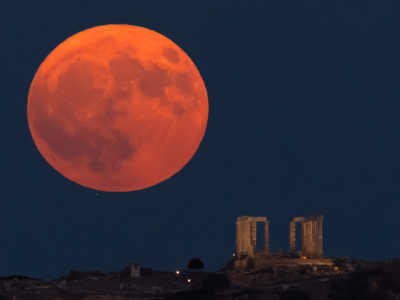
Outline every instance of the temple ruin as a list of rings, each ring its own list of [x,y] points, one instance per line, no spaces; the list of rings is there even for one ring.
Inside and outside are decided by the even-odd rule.
[[[295,229],[296,231],[295,223],[298,222],[302,223],[302,251],[303,256],[313,258],[323,258],[322,241],[322,224],[323,218],[322,214],[317,216],[307,217],[297,217],[293,219],[293,222],[290,222],[290,252],[296,252],[295,245],[296,240],[295,236]]]
[[[269,253],[269,222],[266,217],[257,217],[241,216],[243,217],[238,217],[238,221],[236,223],[236,255],[242,256],[244,255],[253,258],[255,257],[256,249],[256,228],[257,222],[264,222],[264,253]]]
[[[238,270],[243,269],[253,269],[258,270],[275,265],[304,265],[308,264],[315,265],[332,265],[332,260],[324,258],[323,254],[322,239],[322,229],[323,215],[318,215],[309,217],[296,217],[290,224],[290,232],[289,236],[290,248],[290,253],[271,253],[269,247],[269,222],[266,217],[258,217],[244,216],[238,217],[236,224],[236,252],[233,261],[233,267]],[[264,222],[264,244],[263,251],[257,252],[256,248],[257,242],[256,234],[258,222]],[[302,223],[302,244],[301,251],[297,251],[295,246],[296,240],[296,222]]]

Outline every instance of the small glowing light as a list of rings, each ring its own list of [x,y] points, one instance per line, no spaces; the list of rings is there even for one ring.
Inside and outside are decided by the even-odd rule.
[[[304,256],[300,257],[303,259],[306,259],[306,257]]]
[[[232,255],[235,256],[235,254]]]
[[[176,273],[178,276],[180,272],[178,271],[176,271]]]
[[[189,284],[191,281],[191,279],[188,279]]]

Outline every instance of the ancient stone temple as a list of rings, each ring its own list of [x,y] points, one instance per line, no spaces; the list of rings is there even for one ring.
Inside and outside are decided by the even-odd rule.
[[[269,254],[269,223],[266,217],[257,217],[241,216],[243,217],[238,217],[238,221],[236,223],[236,249],[237,256],[241,256],[246,255],[246,256],[254,258],[256,251],[256,228],[257,222],[264,222],[264,249],[263,253]]]
[[[239,270],[250,269],[259,270],[276,265],[303,265],[307,264],[314,265],[331,265],[334,263],[329,259],[324,259],[323,255],[322,240],[322,227],[323,215],[319,215],[308,217],[296,217],[290,224],[290,253],[283,253],[280,251],[276,253],[271,253],[269,247],[269,222],[266,217],[258,217],[244,216],[238,217],[236,224],[236,253],[233,260],[233,268]],[[264,222],[264,244],[263,251],[257,252],[256,249],[257,242],[256,233],[258,222]],[[296,221],[302,223],[302,246],[301,251],[296,251],[295,245],[296,241],[296,229],[295,225]]]
[[[302,254],[307,257],[316,258],[323,258],[322,241],[322,227],[323,215],[307,217],[297,217],[292,220],[294,221],[290,223],[290,248],[291,252],[296,252],[295,245],[296,240],[295,236],[295,222],[302,222]]]

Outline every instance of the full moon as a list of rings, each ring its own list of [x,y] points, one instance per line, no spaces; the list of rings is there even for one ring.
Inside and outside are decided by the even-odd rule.
[[[154,31],[142,27],[127,25],[106,25],[96,27],[77,33],[63,42],[50,53],[37,70],[29,90],[27,112],[30,131],[38,150],[50,165],[65,177],[83,186],[101,191],[120,192],[139,190],[153,186],[169,178],[183,168],[197,151],[205,133],[208,116],[208,101],[206,88],[198,70],[186,53],[168,38]]]

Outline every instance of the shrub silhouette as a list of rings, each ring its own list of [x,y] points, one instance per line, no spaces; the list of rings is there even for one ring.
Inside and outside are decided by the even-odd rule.
[[[200,259],[196,258],[193,258],[193,259],[189,261],[188,266],[189,269],[192,269],[195,273],[195,270],[199,269],[203,269],[204,268],[204,264],[203,263]]]
[[[230,287],[230,281],[228,277],[222,274],[211,274],[211,275],[204,279],[202,283],[202,286],[204,290],[212,294],[214,294],[218,289]]]
[[[256,296],[254,291],[251,289],[248,288],[244,290],[233,295],[232,299],[241,299],[254,300],[258,300],[257,296]]]
[[[203,280],[202,284],[202,288],[191,290],[181,291],[169,296],[164,297],[167,300],[204,300],[217,299],[215,292],[221,288],[225,288],[230,286],[230,282],[228,277],[222,274],[212,274]],[[249,300],[253,300],[250,297]]]
[[[331,284],[331,291],[327,297],[334,300],[355,299],[377,299],[381,300],[386,299],[395,299],[396,296],[400,295],[400,270],[385,271],[382,269],[374,269],[362,272],[355,272],[348,278],[340,280]]]
[[[299,290],[293,290],[288,292],[280,294],[279,296],[279,300],[310,300],[311,298],[309,294],[307,292]]]
[[[213,294],[208,293],[202,289],[198,289],[194,290],[187,290],[178,292],[169,296],[167,296],[163,299],[170,300],[204,300],[213,299]]]

